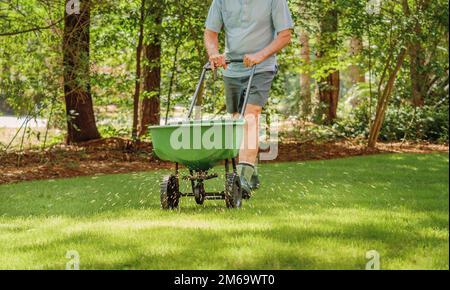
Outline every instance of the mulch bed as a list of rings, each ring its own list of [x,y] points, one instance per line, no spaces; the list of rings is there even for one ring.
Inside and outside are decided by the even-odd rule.
[[[108,174],[137,172],[173,168],[173,164],[161,161],[153,156],[151,143],[142,142],[136,143],[129,140],[118,138],[110,138],[87,142],[78,146],[59,145],[42,151],[30,151],[7,153],[0,154],[0,184],[12,183],[20,181],[65,178],[80,176],[88,176],[100,174]],[[302,161],[311,160],[322,160],[385,153],[396,153],[400,152],[415,153],[449,152],[449,147],[445,145],[423,144],[407,144],[397,143],[379,144],[377,149],[367,149],[364,144],[353,141],[342,141],[324,142],[320,143],[310,142],[305,143],[293,141],[279,144],[278,158],[272,162]]]

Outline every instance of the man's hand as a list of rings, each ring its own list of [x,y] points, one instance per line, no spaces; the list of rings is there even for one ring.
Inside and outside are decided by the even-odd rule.
[[[222,67],[226,69],[227,68],[226,59],[224,54],[219,54],[219,48],[218,33],[210,30],[206,29],[204,35],[204,40],[206,49],[209,56],[209,60],[211,68],[213,71],[217,68],[218,68]]]
[[[209,57],[209,61],[211,66],[211,68],[213,71],[217,68],[218,68],[222,67],[226,69],[227,67],[226,58],[224,54],[214,54]]]
[[[262,63],[265,59],[264,55],[261,53],[257,53],[255,54],[249,54],[245,55],[243,60],[246,67],[252,67],[255,65]]]

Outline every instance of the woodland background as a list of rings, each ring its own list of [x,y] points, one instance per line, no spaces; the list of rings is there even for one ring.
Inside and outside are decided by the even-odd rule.
[[[0,115],[22,117],[20,127],[13,130],[0,127],[0,150],[22,150],[26,148],[43,148],[62,143],[75,144],[101,138],[118,137],[149,140],[147,127],[181,115],[191,99],[202,67],[207,60],[203,42],[204,21],[211,1],[175,0],[154,1],[80,0],[79,14],[68,14],[65,8],[78,9],[68,1],[52,0],[0,0]],[[282,140],[324,140],[355,139],[375,148],[377,141],[423,141],[448,144],[449,69],[448,58],[449,37],[448,22],[449,17],[448,2],[443,0],[369,0],[288,0],[295,22],[293,43],[278,56],[280,66],[266,114],[282,116]],[[198,104],[209,117],[219,117],[225,114],[222,82],[211,77],[206,84]],[[45,125],[34,129],[35,120],[43,120]]]

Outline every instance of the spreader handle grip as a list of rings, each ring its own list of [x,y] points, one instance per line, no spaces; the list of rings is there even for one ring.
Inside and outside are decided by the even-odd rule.
[[[226,62],[226,64],[238,63],[242,63],[245,61],[242,59],[228,59],[224,62]],[[204,67],[204,69],[209,70],[207,71],[211,70],[211,66],[210,62],[207,62]]]
[[[242,59],[228,59],[230,60],[226,60],[227,65],[228,64],[235,63],[242,63],[245,61]]]

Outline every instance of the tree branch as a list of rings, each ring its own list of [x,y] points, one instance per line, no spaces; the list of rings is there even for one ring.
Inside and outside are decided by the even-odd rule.
[[[62,18],[56,22],[51,24],[47,26],[41,27],[36,27],[21,31],[8,32],[4,33],[0,33],[0,37],[5,36],[12,36],[27,33],[31,32],[44,30],[49,29],[55,26],[64,20],[64,18]]]

